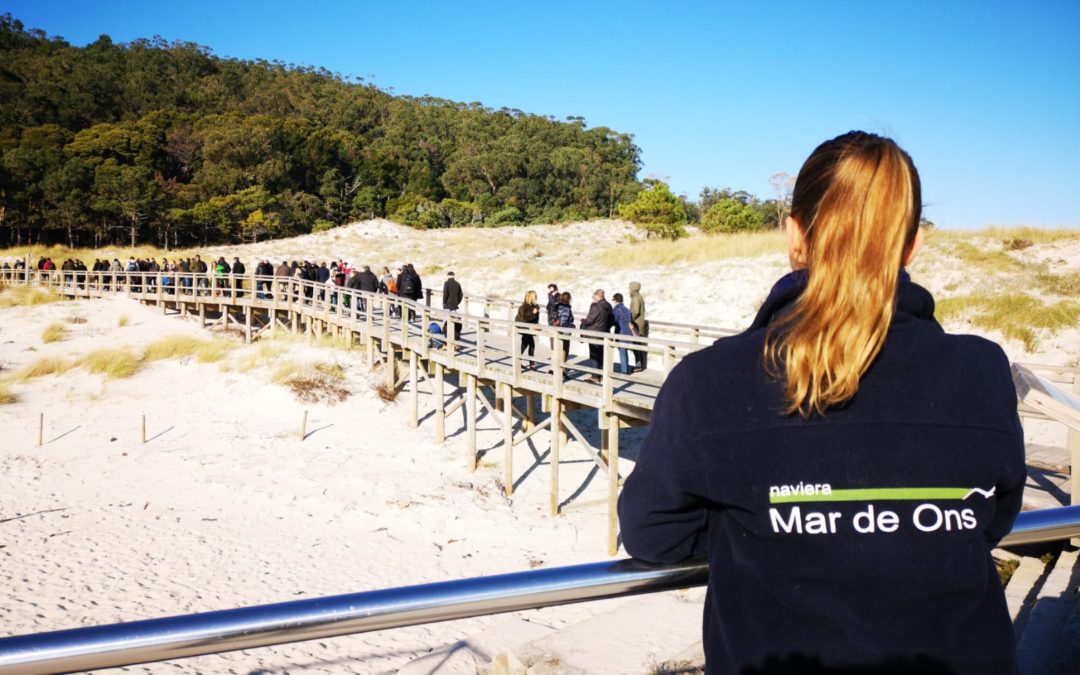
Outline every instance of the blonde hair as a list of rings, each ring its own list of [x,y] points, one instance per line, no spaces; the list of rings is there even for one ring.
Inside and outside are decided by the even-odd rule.
[[[537,295],[534,289],[526,292],[524,299],[524,304],[537,304]]]
[[[819,145],[802,166],[792,196],[792,217],[804,235],[806,247],[807,284],[791,310],[772,324],[767,332],[763,356],[766,371],[784,384],[785,414],[798,413],[805,418],[852,399],[861,379],[881,349],[893,317],[899,273],[916,234],[921,214],[921,189],[918,174],[909,155],[892,140],[863,132],[850,132]]]

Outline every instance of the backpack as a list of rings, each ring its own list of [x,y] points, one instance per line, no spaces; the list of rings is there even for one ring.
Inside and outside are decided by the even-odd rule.
[[[413,275],[407,274],[403,280],[402,285],[402,294],[410,299],[415,291],[415,281]]]
[[[397,285],[395,280],[392,277],[387,283],[387,287],[390,294],[397,294]]]

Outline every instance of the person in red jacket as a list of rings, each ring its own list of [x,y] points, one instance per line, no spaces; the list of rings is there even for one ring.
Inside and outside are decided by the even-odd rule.
[[[806,161],[798,176],[786,225],[792,272],[777,283],[748,330],[686,357],[670,374],[657,398],[649,431],[618,503],[623,541],[629,554],[655,563],[708,555],[710,569],[704,619],[706,672],[929,672],[1010,674],[1018,671],[1015,640],[991,550],[1010,529],[1020,507],[1025,474],[1023,435],[1007,358],[999,346],[980,337],[947,335],[933,318],[934,299],[902,270],[920,249],[921,187],[913,161],[891,139],[854,131],[821,144]]]

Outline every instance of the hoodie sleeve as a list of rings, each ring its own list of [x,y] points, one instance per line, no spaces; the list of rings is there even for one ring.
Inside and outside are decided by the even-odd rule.
[[[691,419],[687,412],[693,409],[690,372],[685,363],[674,369],[661,390],[652,414],[650,429],[643,443],[634,469],[627,479],[619,499],[618,508],[622,538],[627,552],[632,556],[651,562],[670,563],[704,555],[706,551],[708,512],[703,469]]]

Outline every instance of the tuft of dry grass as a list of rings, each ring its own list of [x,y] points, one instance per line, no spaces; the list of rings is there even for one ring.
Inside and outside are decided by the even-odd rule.
[[[6,383],[0,383],[0,405],[9,405],[18,402],[18,397],[10,388]]]
[[[222,369],[244,373],[264,366],[280,357],[287,349],[286,345],[272,341],[260,342],[252,349],[247,351],[240,356],[221,366]]]
[[[1068,229],[1048,229],[1029,227],[1003,228],[993,227],[974,234],[983,234],[991,238],[1000,240],[1004,242],[1027,242],[1031,245],[1049,243],[1073,239],[1080,239],[1080,232]]]
[[[125,315],[121,315],[118,317],[117,326],[120,327],[126,327],[129,323],[129,318]]]
[[[303,365],[290,360],[277,365],[271,377],[273,382],[288,387],[300,401],[311,403],[323,402],[332,404],[344,401],[349,394],[344,385],[345,377],[343,368],[336,364],[320,363]]]
[[[977,267],[988,272],[997,273],[1003,273],[1020,271],[1025,267],[1024,263],[1010,255],[1004,249],[985,249],[966,241],[957,241],[951,248],[950,253],[960,259],[963,263]]]
[[[386,402],[391,402],[395,400],[399,394],[399,390],[395,387],[386,383],[384,380],[373,385],[373,389],[380,399]]]
[[[78,360],[77,364],[92,373],[101,374],[108,379],[121,379],[133,376],[141,367],[143,362],[138,355],[129,350],[121,348],[103,348],[89,354]]]
[[[1053,243],[1080,238],[1080,233],[1075,230],[1063,229],[1048,229],[1029,227],[1020,227],[1010,228],[993,227],[980,230],[955,230],[933,229],[926,231],[927,242],[932,244],[961,241],[974,242],[997,242],[1006,247],[1011,242],[1029,242],[1033,245]]]
[[[271,381],[275,384],[285,384],[291,378],[298,375],[302,371],[303,367],[299,362],[286,359],[278,362],[275,366],[271,374]]]
[[[73,314],[68,316],[65,320],[67,323],[76,324],[86,324],[87,320],[84,316]]]
[[[786,252],[786,236],[783,230],[768,230],[755,232],[702,235],[676,240],[664,240],[658,239],[636,240],[629,245],[617,246],[605,249],[598,256],[600,262],[612,269],[630,269],[645,266],[701,263],[739,257],[756,257],[773,254],[780,254]]]
[[[1002,587],[1006,586],[1019,566],[1019,560],[1000,560],[994,560]]]
[[[0,308],[21,307],[28,307],[57,302],[66,301],[63,297],[39,288],[23,286],[6,286],[0,289]]]
[[[143,356],[144,360],[149,361],[194,357],[197,361],[205,363],[221,361],[237,346],[224,340],[208,340],[186,335],[173,335],[161,338],[149,345],[146,349]]]
[[[15,378],[21,380],[28,380],[39,377],[64,373],[72,367],[72,364],[58,357],[41,357],[16,373]]]
[[[941,319],[945,320],[972,313],[971,322],[975,325],[988,330],[999,330],[1005,338],[1020,340],[1029,353],[1038,347],[1037,329],[1047,330],[1052,334],[1061,329],[1075,326],[1080,318],[1080,303],[1068,300],[1047,303],[1024,293],[1009,293],[997,295],[967,295],[944,298],[937,302],[936,314]]]
[[[44,330],[42,334],[42,341],[45,343],[51,343],[63,340],[67,337],[67,330],[63,323],[50,323]]]
[[[1054,295],[1070,298],[1075,298],[1080,297],[1080,271],[1075,271],[1062,274],[1055,274],[1047,272],[1038,274],[1036,278],[1036,283],[1043,292]]]

